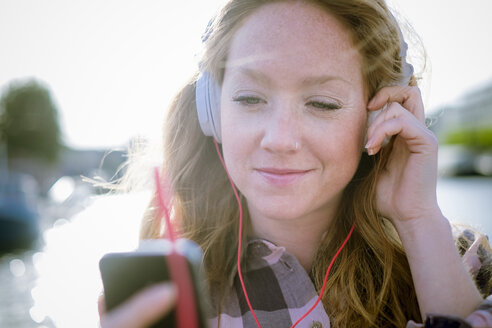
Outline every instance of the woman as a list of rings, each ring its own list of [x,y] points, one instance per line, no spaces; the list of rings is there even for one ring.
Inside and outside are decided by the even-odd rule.
[[[437,140],[424,125],[424,109],[411,67],[406,61],[406,47],[396,22],[383,0],[293,1],[232,0],[223,8],[209,28],[204,43],[205,49],[198,76],[182,89],[171,106],[165,126],[165,169],[175,194],[173,207],[184,237],[195,241],[202,247],[214,312],[210,326],[233,327],[249,326],[289,327],[321,299],[299,326],[368,327],[402,327],[426,320],[438,322],[436,315],[466,318],[478,326],[487,321],[476,311],[483,300],[455,246],[450,225],[439,209],[436,198]],[[102,317],[103,326],[118,326],[115,321],[128,323],[126,317],[135,318],[135,326],[145,326],[149,310],[159,316],[171,306],[176,293],[165,288],[170,293],[154,306],[144,293],[127,307]],[[236,259],[240,210],[214,144],[214,139],[219,140],[228,173],[240,192],[245,222],[242,237],[241,276],[237,271]],[[208,127],[204,121],[199,122],[209,137],[200,131],[196,108],[200,103],[203,82],[213,116]],[[160,229],[151,206],[145,219],[142,234],[144,238],[158,237]],[[334,263],[325,287],[323,281],[331,260],[349,234],[350,238]],[[384,107],[383,111],[368,125],[368,115]],[[244,288],[249,295],[251,307],[245,304]],[[384,147],[387,136],[392,136],[391,143]]]

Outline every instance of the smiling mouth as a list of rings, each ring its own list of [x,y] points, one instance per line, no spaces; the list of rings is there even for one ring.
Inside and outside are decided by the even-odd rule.
[[[285,169],[269,168],[259,168],[254,170],[268,183],[272,185],[281,187],[283,186],[287,186],[296,182],[310,173],[312,170]]]

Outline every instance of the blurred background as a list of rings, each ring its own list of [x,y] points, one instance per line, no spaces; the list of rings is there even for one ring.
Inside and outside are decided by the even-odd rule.
[[[90,0],[75,2],[56,0],[0,0],[0,327],[28,328],[65,327],[97,327],[97,297],[101,289],[97,260],[106,252],[132,249],[137,244],[139,220],[148,201],[150,190],[145,189],[118,195],[104,195],[101,187],[85,181],[83,176],[101,181],[114,181],[122,176],[121,164],[128,158],[128,146],[137,143],[159,148],[161,123],[171,97],[195,70],[201,35],[220,1],[187,0],[173,3],[155,0]],[[451,221],[467,223],[489,235],[492,231],[492,81],[491,43],[492,21],[488,16],[492,8],[490,0],[457,1],[453,0],[393,0],[389,3],[397,12],[397,18],[413,28],[423,42],[427,56],[425,67],[418,59],[418,50],[409,56],[422,76],[421,85],[429,124],[440,142],[439,163],[438,201],[444,213]],[[411,48],[419,43],[410,33],[406,33]],[[146,165],[149,169],[159,161],[151,159]]]

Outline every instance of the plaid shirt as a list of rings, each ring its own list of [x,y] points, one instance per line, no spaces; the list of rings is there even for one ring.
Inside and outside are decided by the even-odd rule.
[[[285,248],[277,246],[266,240],[256,239],[248,242],[246,261],[242,266],[244,271],[243,276],[246,289],[251,303],[259,322],[263,328],[291,327],[316,302],[318,295],[313,283],[303,267],[299,263],[295,257],[286,252]],[[470,230],[455,230],[457,245],[470,272],[474,277],[481,292],[487,295],[492,294],[490,271],[492,267],[492,253],[485,238],[478,237]],[[237,274],[228,281],[231,287],[223,297],[220,310],[220,318],[216,316],[210,320],[210,327],[219,327],[219,319],[221,327],[257,327],[245,299],[239,278]],[[423,327],[435,328],[442,327],[448,327],[465,328],[472,327],[469,323],[481,323],[475,327],[492,327],[492,295],[466,321],[458,318],[429,315],[425,325],[409,322],[406,328]],[[319,302],[312,312],[295,327],[302,328],[330,328],[330,320],[321,302]],[[218,295],[212,295],[213,313],[218,314],[219,310],[217,304]]]

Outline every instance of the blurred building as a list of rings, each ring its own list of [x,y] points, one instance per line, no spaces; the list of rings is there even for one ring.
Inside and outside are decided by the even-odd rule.
[[[433,120],[431,128],[439,139],[444,138],[449,131],[453,129],[469,129],[492,128],[492,82],[466,94],[458,100],[456,104],[445,106],[439,109],[431,118]]]
[[[430,128],[436,135],[440,143],[441,148],[440,155],[440,172],[446,174],[473,174],[492,175],[492,81],[462,96],[456,103],[442,107],[429,117],[430,121]]]

